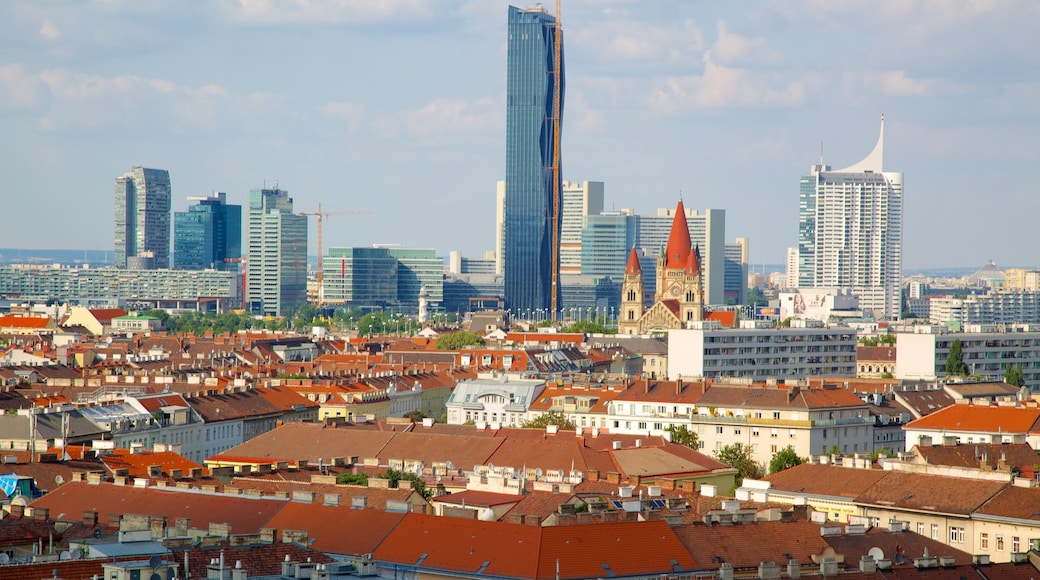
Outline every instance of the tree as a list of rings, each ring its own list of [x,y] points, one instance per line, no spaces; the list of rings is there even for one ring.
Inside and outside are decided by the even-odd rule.
[[[959,337],[951,343],[946,361],[945,370],[947,376],[964,376],[968,374],[968,368],[963,359],[962,343]]]
[[[388,480],[391,488],[399,488],[402,480],[411,481],[411,488],[428,500],[432,498],[432,490],[426,487],[425,483],[420,476],[413,473],[404,472],[394,469],[390,469],[379,476]]]
[[[696,432],[690,429],[688,426],[680,424],[673,424],[668,427],[667,431],[670,435],[671,442],[685,446],[695,450],[699,448],[699,440]]]
[[[795,451],[792,445],[788,446],[774,454],[769,465],[769,473],[775,473],[804,463],[803,458],[799,457]]]
[[[364,486],[368,487],[368,476],[363,473],[342,473],[337,476],[337,484],[347,484]]]
[[[751,445],[736,444],[728,445],[720,449],[714,451],[715,458],[719,461],[738,470],[738,474],[735,481],[736,486],[740,486],[745,478],[757,479],[764,475],[764,469],[762,465],[753,460]]]
[[[467,331],[459,331],[440,336],[437,340],[436,346],[438,350],[458,350],[466,347],[483,346],[485,343],[483,337],[476,333]]]
[[[1009,366],[1006,370],[1004,376],[1004,380],[1007,384],[1019,387],[1023,386],[1025,384],[1024,377],[1021,365]]]
[[[417,423],[421,423],[426,416],[424,412],[420,410],[415,410],[405,413],[404,416],[405,418],[409,418],[412,422]]]
[[[541,428],[543,429],[549,425],[555,425],[564,430],[571,430],[576,428],[575,424],[560,411],[549,411],[521,424],[521,428]]]
[[[596,321],[585,320],[575,322],[569,326],[562,329],[563,332],[572,333],[603,334],[609,334],[616,333],[615,329],[608,328]]]

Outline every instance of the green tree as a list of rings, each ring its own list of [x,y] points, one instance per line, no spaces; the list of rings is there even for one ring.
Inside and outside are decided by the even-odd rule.
[[[436,346],[438,350],[458,350],[466,347],[483,346],[485,343],[483,337],[476,333],[467,331],[459,331],[440,336],[437,340]]]
[[[421,423],[426,416],[424,412],[420,410],[415,410],[405,413],[404,416],[405,418],[409,418],[412,422],[417,423]]]
[[[963,359],[962,343],[959,337],[951,343],[945,366],[945,373],[949,376],[964,376],[968,374],[968,368]]]
[[[728,445],[720,449],[714,451],[715,458],[719,461],[738,470],[735,485],[739,487],[745,478],[755,479],[760,478],[764,475],[764,467],[753,459],[753,453],[751,445],[736,444]]]
[[[337,476],[337,484],[347,484],[364,486],[368,487],[368,476],[363,473],[342,473]]]
[[[543,429],[549,425],[556,425],[561,429],[568,430],[575,429],[576,425],[560,411],[549,411],[521,424],[521,428],[541,428]]]
[[[685,446],[695,450],[699,448],[699,441],[697,433],[686,425],[680,424],[673,424],[668,427],[667,431],[670,435],[671,442]]]
[[[400,481],[409,481],[413,490],[414,490],[428,500],[432,498],[432,490],[427,488],[421,476],[412,473],[404,472],[394,469],[390,469],[379,476],[390,481],[390,488],[400,488]]]
[[[1004,376],[1004,380],[1007,384],[1019,387],[1023,386],[1025,384],[1024,377],[1021,365],[1016,365],[1014,366],[1009,366],[1006,370]]]
[[[755,306],[768,306],[768,299],[764,292],[759,288],[756,287],[748,289],[746,298],[747,304]]]
[[[616,329],[609,328],[597,321],[583,320],[582,321],[578,321],[562,329],[562,332],[573,333],[602,334],[612,334],[616,333]]]
[[[769,468],[769,473],[775,473],[804,463],[804,459],[798,456],[792,445],[788,446],[774,454],[770,461]]]

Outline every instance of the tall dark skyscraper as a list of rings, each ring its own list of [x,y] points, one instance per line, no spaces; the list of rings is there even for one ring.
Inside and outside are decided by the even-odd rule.
[[[140,269],[170,268],[171,190],[169,171],[138,167],[115,179],[115,264],[117,268]]]
[[[188,199],[197,203],[190,205],[187,212],[174,212],[174,241],[173,268],[178,269],[198,270],[210,268],[221,270],[236,270],[239,264],[224,262],[228,258],[240,258],[242,239],[242,209],[240,205],[227,205],[226,194],[221,192],[209,197],[192,197]]]
[[[560,216],[553,209],[554,185],[562,196],[561,169],[556,132],[563,118],[554,118],[555,86],[559,84],[559,116],[562,117],[564,88],[562,37],[559,45],[561,54],[556,58],[556,18],[540,7],[521,9],[509,6],[508,18],[506,164],[505,183],[503,263],[505,302],[515,312],[545,310],[547,315],[552,306],[554,249],[552,239],[554,223],[560,228]]]

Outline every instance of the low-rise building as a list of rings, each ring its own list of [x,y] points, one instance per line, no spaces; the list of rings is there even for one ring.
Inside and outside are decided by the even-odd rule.
[[[897,331],[896,378],[929,380],[946,376],[946,364],[952,345],[959,340],[963,359],[969,374],[1002,381],[1008,368],[1021,367],[1025,385],[1034,391],[1040,390],[1040,325],[1034,324],[1002,325],[966,325],[963,332],[952,332],[944,327],[932,326],[913,326]]]

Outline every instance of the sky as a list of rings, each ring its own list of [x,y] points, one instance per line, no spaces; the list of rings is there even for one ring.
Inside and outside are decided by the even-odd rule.
[[[0,247],[112,250],[114,179],[136,165],[170,170],[174,211],[185,211],[188,197],[226,191],[230,203],[245,204],[249,189],[277,185],[294,197],[296,211],[367,211],[371,214],[325,217],[325,248],[390,243],[479,257],[494,247],[495,183],[504,175],[507,2],[427,0],[5,0],[0,6],[0,174],[5,182],[0,200]],[[796,241],[799,177],[821,158],[835,169],[851,165],[871,152],[885,114],[885,170],[904,173],[904,269],[982,265],[1038,267],[1036,228],[1040,205],[1035,171],[1040,165],[1040,4],[1032,0],[754,0],[742,3],[677,0],[564,0],[562,10],[567,81],[563,118],[563,179],[605,181],[606,207],[652,214],[682,198],[687,209],[726,209],[726,240],[748,236],[752,264],[781,264]],[[316,253],[316,223],[311,219],[311,253]]]

